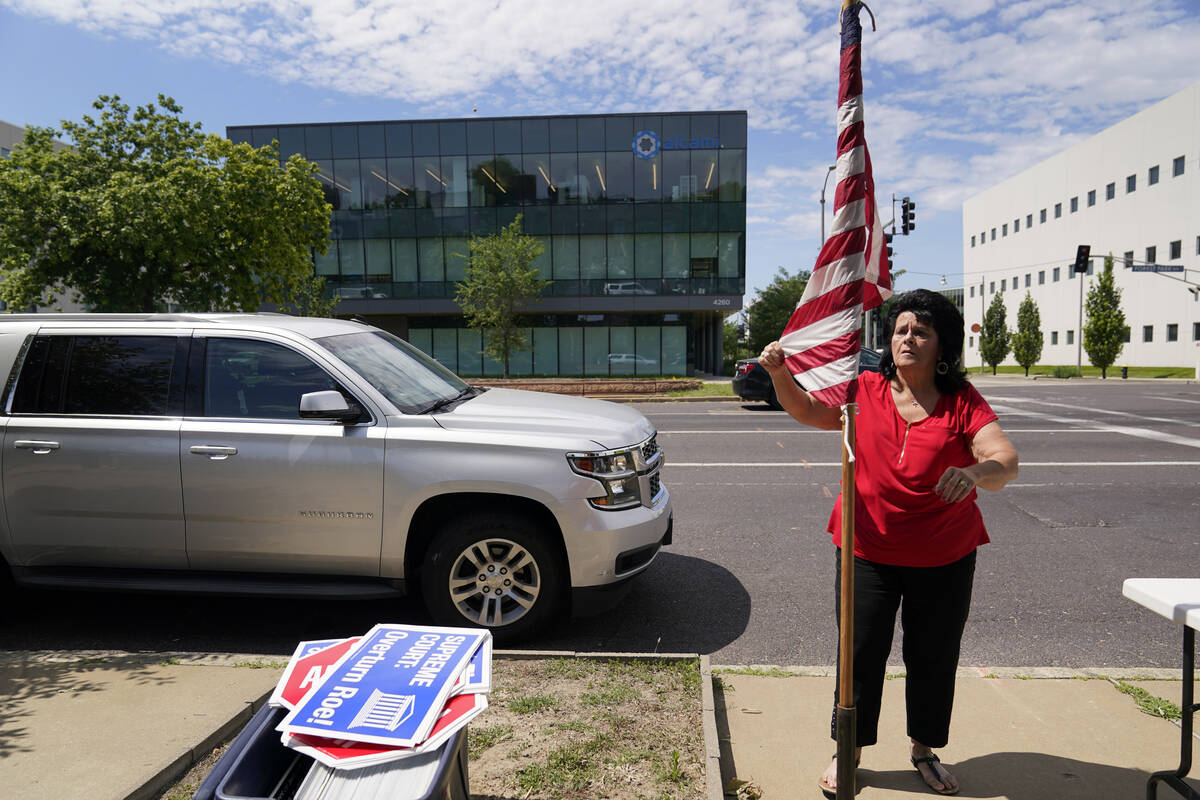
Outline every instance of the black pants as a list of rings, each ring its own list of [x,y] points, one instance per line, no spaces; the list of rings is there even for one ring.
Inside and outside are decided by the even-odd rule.
[[[933,748],[947,745],[961,638],[969,613],[976,557],[974,551],[958,561],[941,567],[901,567],[879,564],[856,557],[854,567],[854,623],[853,704],[856,709],[856,746],[876,744],[886,664],[890,652],[897,609],[901,610],[902,650],[906,673],[907,736]],[[840,629],[841,548],[835,557],[835,607]],[[836,740],[837,688],[836,684],[831,735]]]

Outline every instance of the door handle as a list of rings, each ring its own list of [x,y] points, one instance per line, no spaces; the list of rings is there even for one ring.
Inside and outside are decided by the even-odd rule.
[[[45,454],[49,453],[53,450],[59,449],[60,443],[53,441],[25,440],[16,440],[13,445],[19,449],[27,449],[31,450],[36,454]]]
[[[206,455],[212,460],[223,460],[232,455],[237,455],[237,447],[227,446],[196,445],[189,448],[190,453],[200,455]]]

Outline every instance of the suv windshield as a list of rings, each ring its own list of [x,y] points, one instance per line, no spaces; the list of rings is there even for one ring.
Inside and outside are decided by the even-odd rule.
[[[468,388],[468,384],[432,358],[392,334],[382,331],[373,331],[338,335],[317,339],[319,343],[355,371],[404,413],[420,413],[431,407],[463,395]]]

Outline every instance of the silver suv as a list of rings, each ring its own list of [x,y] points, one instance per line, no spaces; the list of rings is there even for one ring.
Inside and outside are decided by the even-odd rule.
[[[439,624],[488,626],[502,640],[530,634],[566,608],[582,614],[618,600],[625,580],[645,569],[673,533],[669,494],[659,477],[664,458],[649,420],[632,408],[596,400],[470,385],[390,333],[354,322],[273,315],[202,314],[198,315],[9,315],[0,317],[0,376],[7,376],[0,409],[0,563],[20,585],[372,597],[418,590]]]

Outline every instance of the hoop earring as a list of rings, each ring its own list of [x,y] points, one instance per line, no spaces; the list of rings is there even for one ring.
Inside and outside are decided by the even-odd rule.
[[[948,374],[949,370],[949,364],[944,361],[939,361],[936,366],[936,373],[939,375],[944,375]]]

